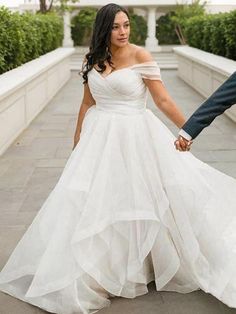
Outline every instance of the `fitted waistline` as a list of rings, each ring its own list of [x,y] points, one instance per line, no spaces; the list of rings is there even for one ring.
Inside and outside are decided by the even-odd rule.
[[[142,114],[146,111],[146,107],[138,108],[131,108],[130,106],[126,105],[127,106],[107,105],[108,106],[96,104],[95,108],[99,111],[110,114],[115,114],[128,115],[133,115]]]

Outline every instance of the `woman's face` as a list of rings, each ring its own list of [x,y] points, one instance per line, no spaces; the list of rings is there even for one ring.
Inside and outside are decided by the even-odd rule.
[[[127,45],[129,39],[130,31],[130,23],[128,17],[124,12],[121,11],[116,14],[116,15],[113,23],[111,35],[111,45],[113,45],[118,47],[122,47],[126,45]]]

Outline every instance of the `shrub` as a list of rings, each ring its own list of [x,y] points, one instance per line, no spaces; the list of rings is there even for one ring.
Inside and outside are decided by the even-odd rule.
[[[204,15],[202,16],[197,16],[190,18],[187,22],[186,20],[185,29],[185,35],[187,39],[187,42],[190,46],[200,48],[198,49],[203,49],[203,45],[204,27],[205,17]]]
[[[147,36],[147,24],[145,20],[142,16],[137,15],[131,12],[130,15],[131,34],[130,35],[130,42],[139,45],[145,45],[145,40]]]
[[[236,10],[229,13],[225,13],[211,14],[197,17],[193,17],[188,20],[185,28],[185,32],[187,39],[187,43],[191,46],[222,56],[235,60],[236,60],[236,33],[235,29],[236,21]]]
[[[44,54],[55,49],[61,45],[63,38],[63,24],[62,19],[55,14],[51,13],[47,13],[49,14],[40,14],[36,15],[36,19],[35,21],[37,25],[37,29],[40,29],[39,35],[41,44],[41,48],[42,54]]]
[[[0,10],[0,44],[1,60],[2,60],[1,64],[0,73],[2,73],[15,67],[21,64],[23,60],[24,56],[24,51],[23,31],[21,28],[21,16],[17,13],[11,13],[8,9],[2,8]]]
[[[218,55],[225,56],[226,56],[226,45],[224,33],[224,26],[223,28],[225,14],[221,13],[220,14],[210,15],[208,17],[208,26],[209,27],[205,28],[205,33],[210,33],[211,35],[209,39],[209,44],[210,48],[208,51]]]
[[[200,16],[204,16],[205,14],[205,6],[206,2],[203,2],[203,3],[199,0],[192,0],[192,4],[178,4],[176,8],[175,13],[171,18],[175,25],[175,27],[179,40],[181,44],[185,44],[187,35],[186,34],[186,26],[190,18]]]
[[[20,14],[15,12],[13,13],[4,7],[0,7],[0,74],[12,69],[58,47],[61,45],[63,37],[63,23],[61,18],[54,14],[45,14],[47,15],[38,14],[34,15],[29,13]]]
[[[24,63],[36,58],[39,57],[42,52],[41,45],[40,37],[38,35],[38,31],[36,22],[36,18],[31,14],[25,14],[21,21],[22,39],[23,43],[23,52],[22,63]]]
[[[75,46],[82,45],[89,45],[92,34],[93,27],[93,23],[94,23],[97,10],[92,8],[84,8],[86,9],[81,9],[78,15],[74,16],[72,19],[72,25],[71,32],[73,41],[74,39],[74,44]]]
[[[174,12],[170,12],[165,15],[160,17],[157,21],[157,26],[156,30],[158,41],[159,39],[159,44],[167,44],[165,45],[172,44],[179,44],[178,36],[177,35],[175,31],[175,25],[171,18],[176,14]]]
[[[236,60],[236,10],[231,12],[230,13],[225,15],[224,19],[224,23],[222,20],[221,26],[224,31],[223,30],[226,47],[226,57]]]

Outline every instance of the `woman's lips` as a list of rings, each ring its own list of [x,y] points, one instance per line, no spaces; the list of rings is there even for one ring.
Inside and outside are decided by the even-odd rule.
[[[126,38],[122,38],[117,40],[121,41],[126,41],[128,39]]]

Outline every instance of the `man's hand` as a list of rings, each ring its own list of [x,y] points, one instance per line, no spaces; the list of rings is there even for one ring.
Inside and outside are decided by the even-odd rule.
[[[193,142],[192,140],[190,141],[186,140],[186,139],[179,135],[177,140],[174,143],[177,150],[182,151],[189,151],[192,143]]]

